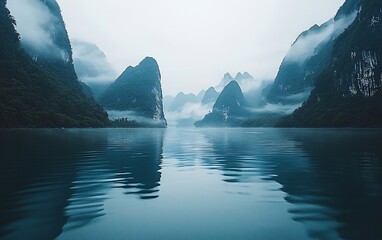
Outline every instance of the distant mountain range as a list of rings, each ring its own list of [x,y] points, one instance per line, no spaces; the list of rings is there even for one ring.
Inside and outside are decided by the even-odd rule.
[[[226,73],[219,83],[215,88],[218,91],[222,91],[230,82],[235,80],[239,85],[241,88],[247,90],[255,84],[255,79],[247,72],[243,72],[245,73],[238,72],[234,78],[232,76],[230,73]]]
[[[204,119],[194,124],[198,126],[243,126],[248,127],[269,126],[296,127],[382,127],[382,92],[382,69],[381,64],[382,48],[382,1],[374,0],[347,0],[334,17],[320,26],[315,25],[308,30],[300,34],[289,50],[280,67],[274,82],[263,89],[261,95],[253,106],[247,118],[243,119],[243,114],[237,114],[236,119],[243,120],[225,123],[227,110],[218,112],[216,103],[212,112],[206,115]],[[220,86],[230,81],[250,78],[247,74],[237,75],[234,79],[230,74],[226,74],[221,82]],[[255,94],[244,96],[246,103],[253,101]],[[297,108],[291,115],[287,114],[289,110]],[[222,100],[222,94],[218,99]]]
[[[239,84],[240,92],[243,87],[246,91],[245,94],[250,100],[248,103],[258,102],[257,96],[260,98],[260,94],[258,94],[256,90],[260,88],[254,78],[247,72],[242,73],[238,72],[233,79],[230,73],[225,73],[217,87],[210,87],[209,89],[200,91],[197,95],[190,93],[187,94],[182,92],[177,94],[175,97],[171,96],[164,96],[165,110],[171,118],[172,125],[180,127],[187,127],[194,126],[195,121],[199,120],[207,114],[213,107],[219,96],[221,91],[232,81],[234,81]],[[220,92],[216,91],[220,88]],[[250,98],[254,96],[253,100]]]
[[[105,55],[96,45],[81,41],[70,42],[59,6],[55,0],[23,0],[23,7],[29,10],[25,17],[19,9],[21,3],[16,1],[8,3],[4,0],[0,0],[0,102],[0,127],[104,127],[108,126],[131,127],[167,127],[167,121],[164,114],[164,108],[172,120],[177,122],[177,126],[191,125],[195,122],[195,126],[244,127],[272,126],[287,127],[382,127],[382,68],[381,64],[382,52],[382,0],[346,0],[334,17],[321,25],[315,25],[300,34],[290,48],[281,64],[277,75],[272,83],[266,86],[264,82],[256,81],[248,72],[238,73],[233,77],[227,72],[217,86],[200,91],[199,95],[180,93],[176,96],[167,96],[163,99],[159,66],[154,58],[147,57],[135,67],[129,67],[113,82],[117,76],[107,60]],[[115,121],[110,121],[106,112],[94,99],[104,107]]]
[[[201,91],[198,95],[196,95],[192,93],[188,93],[188,94],[181,92],[176,95],[169,104],[168,108],[167,109],[168,111],[173,112],[179,111],[188,104],[191,104],[200,103],[204,95],[205,91]]]

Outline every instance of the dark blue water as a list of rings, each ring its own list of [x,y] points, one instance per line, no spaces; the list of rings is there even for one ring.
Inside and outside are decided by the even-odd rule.
[[[58,239],[62,240],[145,239],[191,239],[203,240],[262,239],[382,239],[382,130],[232,129],[128,129],[63,130],[0,130],[0,239]]]

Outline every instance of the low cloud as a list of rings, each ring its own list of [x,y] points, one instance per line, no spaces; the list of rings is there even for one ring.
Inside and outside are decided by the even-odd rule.
[[[161,121],[158,120],[154,120],[146,117],[141,116],[138,114],[136,112],[127,110],[127,111],[108,110],[107,109],[108,116],[110,120],[126,119],[130,121],[135,121],[140,123],[153,124],[157,124]]]
[[[209,111],[211,111],[213,104],[208,105],[204,105],[200,103],[186,103],[180,110],[173,112],[167,112],[165,113],[167,121],[168,121],[168,125],[172,127],[191,127],[195,121],[202,119]]]
[[[263,82],[265,81],[256,79],[252,81],[245,81],[239,84],[241,88],[243,93],[247,93],[252,91],[260,89],[263,85]]]
[[[295,110],[302,105],[300,104],[285,105],[281,104],[271,104],[269,103],[263,106],[264,107],[250,109],[250,111],[254,113],[254,114],[259,113],[277,113],[285,115],[291,114]]]
[[[300,36],[292,46],[286,56],[286,61],[300,62],[304,61],[315,54],[316,48],[322,43],[332,38],[338,37],[355,19],[357,15],[357,11],[353,13],[345,16],[337,20],[332,19],[320,26],[320,27],[316,26],[316,29],[312,29],[306,36]]]
[[[56,31],[56,24],[58,23],[59,19],[51,13],[50,9],[40,0],[8,0],[7,6],[16,20],[16,28],[21,38],[21,45],[29,51],[33,53],[32,55],[39,55],[62,57],[64,59],[68,59],[68,53],[58,47],[54,42],[52,38],[53,35]],[[31,56],[36,57],[38,56]]]
[[[104,53],[94,44],[80,40],[72,40],[73,57],[75,69],[78,76],[80,80],[86,83],[105,83],[114,81],[117,77],[117,74],[108,61]]]

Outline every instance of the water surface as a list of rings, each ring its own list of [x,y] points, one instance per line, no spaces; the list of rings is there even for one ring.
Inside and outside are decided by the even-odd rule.
[[[382,239],[382,130],[288,129],[81,129],[53,130],[0,130],[0,239],[82,239],[167,239],[229,240],[237,239]]]

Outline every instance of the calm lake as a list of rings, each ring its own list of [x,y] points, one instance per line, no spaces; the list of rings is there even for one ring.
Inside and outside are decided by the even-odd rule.
[[[189,240],[304,239],[382,239],[382,130],[288,129],[171,129],[108,129],[0,130],[0,239],[25,240],[32,239],[87,240],[123,239],[172,240]]]

